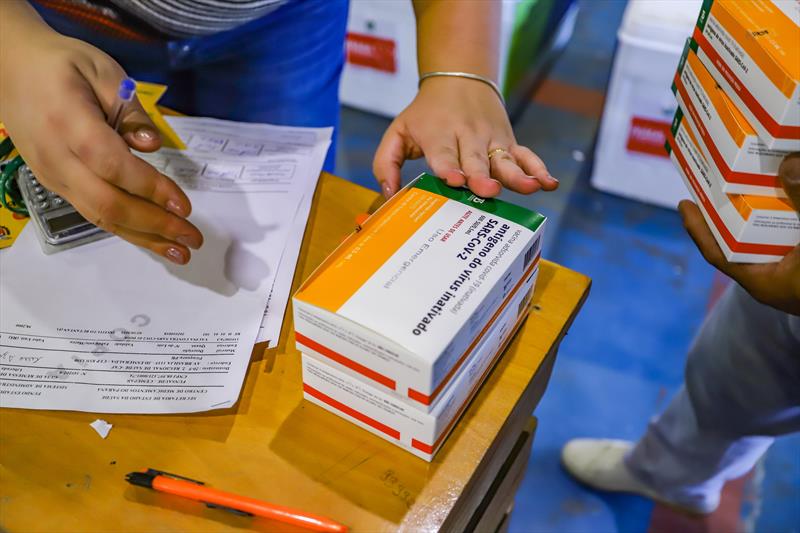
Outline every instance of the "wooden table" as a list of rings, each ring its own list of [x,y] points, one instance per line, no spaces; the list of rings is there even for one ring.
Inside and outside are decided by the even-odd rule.
[[[502,527],[529,455],[534,425],[531,414],[545,388],[559,343],[588,293],[590,282],[585,276],[543,261],[534,297],[531,315],[432,463],[426,462],[302,399],[300,357],[294,345],[289,313],[278,349],[255,350],[238,405],[231,409],[191,415],[101,415],[115,427],[104,441],[88,425],[98,416],[86,413],[0,409],[0,528],[4,531],[228,531],[240,529],[283,531],[291,529],[276,522],[237,516],[193,502],[129,485],[124,480],[125,473],[151,467],[205,481],[215,487],[328,516],[350,526],[354,531],[493,530]],[[330,175],[322,175],[295,278],[296,285],[352,230],[356,215],[367,211],[376,198],[375,193]]]

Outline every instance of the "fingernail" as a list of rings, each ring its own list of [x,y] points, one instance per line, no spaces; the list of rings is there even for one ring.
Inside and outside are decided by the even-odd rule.
[[[188,235],[180,235],[175,238],[175,241],[183,245],[195,249],[200,249],[200,244],[197,239],[192,237]]]
[[[134,137],[137,141],[146,142],[151,142],[157,139],[157,134],[152,130],[148,128],[138,128],[134,133]]]
[[[553,176],[549,174],[548,173],[548,178],[556,182],[556,183],[560,183],[558,179]]]
[[[186,216],[185,210],[181,206],[178,202],[171,199],[167,201],[166,206],[167,210],[179,216],[184,217]]]
[[[458,173],[463,176],[466,177],[466,175],[462,170],[458,168],[454,168],[453,171]]]
[[[394,193],[393,189],[390,184],[386,183],[384,183],[382,187],[383,193],[384,195],[387,199],[391,197]]]
[[[181,265],[186,264],[186,259],[183,253],[180,249],[174,247],[170,247],[166,250],[165,255],[168,259],[174,263]]]

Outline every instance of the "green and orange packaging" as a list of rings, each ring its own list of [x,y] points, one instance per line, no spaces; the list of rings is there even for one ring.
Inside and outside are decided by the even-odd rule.
[[[396,400],[429,413],[440,395],[470,360],[479,344],[520,291],[534,288],[528,282],[538,266],[545,216],[501,200],[480,198],[465,189],[450,188],[434,176],[423,174],[393,197],[332,253],[299,289],[293,299],[297,347],[303,353],[386,392]]]
[[[692,37],[699,45],[697,53],[700,60],[769,148],[778,150],[793,151],[800,149],[800,3],[796,0],[705,0]]]

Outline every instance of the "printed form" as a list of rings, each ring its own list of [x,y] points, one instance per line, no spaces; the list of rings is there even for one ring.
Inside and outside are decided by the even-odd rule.
[[[331,137],[331,128],[294,128],[183,117],[168,117],[170,124],[187,144],[187,151],[168,149],[141,156],[178,182],[193,202],[192,220],[204,234],[205,242],[188,266],[181,267],[114,237],[45,257],[30,226],[23,231],[14,246],[0,252],[0,407],[71,410],[116,413],[170,413],[203,411],[235,405],[261,323],[278,332],[286,303],[274,297],[270,312],[264,315],[270,293],[284,294],[281,284],[290,283],[293,276],[279,273],[295,266],[285,260],[288,241],[304,229],[310,203]]]

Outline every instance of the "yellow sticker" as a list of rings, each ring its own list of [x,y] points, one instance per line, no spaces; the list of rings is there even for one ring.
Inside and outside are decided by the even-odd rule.
[[[162,113],[157,104],[158,101],[167,89],[167,86],[153,83],[136,81],[137,95],[142,106],[150,119],[162,135],[162,146],[183,150],[187,147],[166,121],[163,117]]]
[[[6,248],[12,245],[28,221],[28,217],[14,213],[5,208],[0,205],[0,249]]]
[[[18,214],[11,211],[0,205],[0,249],[6,248],[12,245],[29,219],[27,216]],[[8,133],[1,121],[0,124],[0,142],[8,136]],[[4,159],[9,160],[18,155],[15,149]]]

